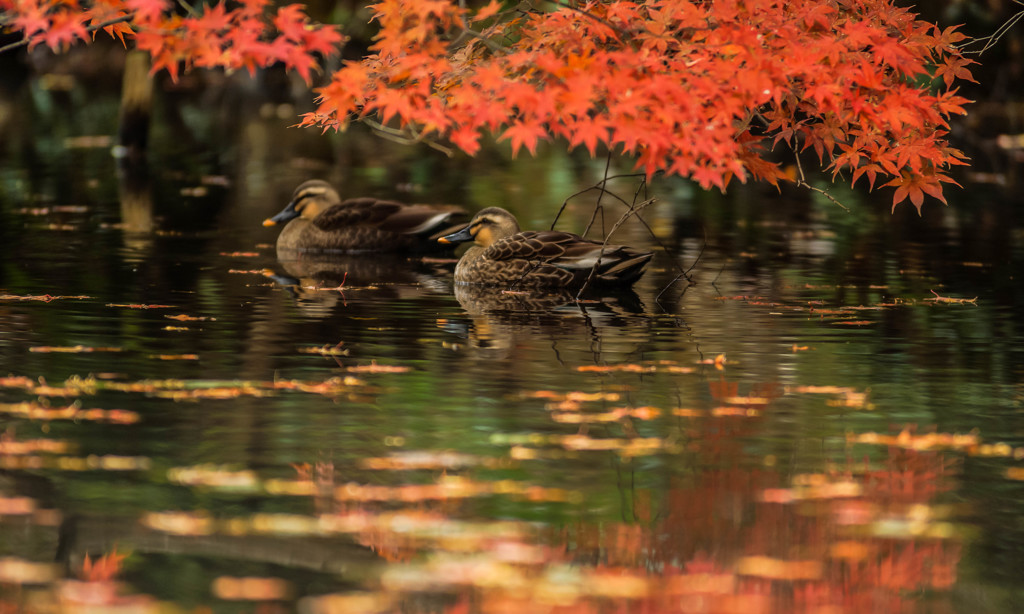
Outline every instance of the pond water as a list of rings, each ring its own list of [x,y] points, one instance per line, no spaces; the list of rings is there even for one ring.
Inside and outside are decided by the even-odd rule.
[[[209,130],[205,150],[158,123],[146,173],[126,173],[110,155],[110,102],[102,97],[84,113],[61,116],[60,97],[28,84],[31,95],[8,106],[0,211],[0,605],[2,611],[377,612],[1017,612],[1023,603],[1019,580],[1024,564],[1024,346],[1019,278],[1024,247],[1013,188],[969,183],[948,209],[930,203],[920,218],[907,206],[890,215],[886,195],[838,191],[851,213],[799,193],[775,195],[741,185],[723,197],[663,179],[650,185],[649,231],[635,223],[618,230],[615,241],[653,248],[657,258],[632,293],[590,295],[578,302],[452,288],[453,258],[345,257],[327,262],[280,260],[262,219],[282,208],[295,184],[314,176],[334,180],[347,193],[513,209],[526,227],[548,227],[560,202],[602,179],[605,164],[546,151],[539,159],[510,160],[498,149],[480,160],[447,161],[422,149],[386,147],[359,134],[338,138],[286,129],[289,119],[247,114],[222,150]],[[593,191],[571,201],[559,228],[581,231],[598,198]],[[639,184],[627,176],[613,185],[628,201]],[[606,199],[606,228],[622,210]]]

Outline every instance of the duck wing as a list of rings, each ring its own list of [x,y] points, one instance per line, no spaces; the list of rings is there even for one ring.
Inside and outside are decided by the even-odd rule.
[[[492,260],[502,261],[519,260],[532,260],[555,261],[561,259],[576,241],[586,241],[577,235],[556,231],[525,231],[499,240],[486,248],[483,257]]]
[[[455,207],[441,208],[425,205],[410,205],[402,203],[372,198],[355,198],[346,200],[323,211],[313,219],[313,224],[322,231],[334,231],[357,226],[372,226],[382,231],[400,234],[419,234],[435,231],[454,218],[464,214],[463,210]]]
[[[413,205],[405,205],[399,210],[381,220],[378,226],[381,230],[403,234],[427,235],[443,230],[448,232],[451,225],[460,220],[465,218],[465,212],[462,208],[415,204]]]
[[[595,278],[603,282],[616,284],[631,283],[641,275],[652,257],[652,253],[621,245],[604,245],[600,242],[585,239],[576,234],[554,231],[527,231],[499,240],[485,250],[483,257],[491,260],[504,261],[524,260],[532,261],[533,270],[550,275],[555,275],[550,269],[555,268],[572,273],[573,277],[580,281],[588,276],[591,269],[596,266]]]
[[[336,231],[360,225],[377,225],[399,211],[404,205],[398,202],[381,200],[373,198],[353,198],[329,207],[313,218],[312,224],[323,231]]]

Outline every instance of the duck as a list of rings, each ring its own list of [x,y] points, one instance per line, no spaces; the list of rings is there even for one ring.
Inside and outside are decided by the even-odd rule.
[[[473,241],[473,245],[462,255],[455,268],[454,279],[456,284],[503,286],[511,289],[578,288],[589,283],[623,287],[629,287],[640,278],[653,254],[627,246],[605,244],[570,233],[558,231],[522,231],[514,215],[501,207],[489,207],[478,212],[466,226],[458,231],[441,237],[437,240],[445,245]]]
[[[456,230],[458,221],[466,219],[466,212],[461,207],[402,203],[365,197],[342,200],[337,190],[326,181],[315,179],[304,182],[296,188],[289,203],[283,210],[263,222],[263,226],[274,226],[287,223],[280,232],[277,241],[278,252],[341,252],[346,253],[369,252],[423,252],[444,250],[444,245],[435,241],[439,236]]]

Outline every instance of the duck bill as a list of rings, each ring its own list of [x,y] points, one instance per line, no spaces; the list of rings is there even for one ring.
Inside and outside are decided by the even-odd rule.
[[[263,221],[262,226],[272,226],[284,223],[301,215],[295,210],[295,201],[293,200],[280,212],[274,216]]]
[[[466,227],[456,232],[438,238],[438,242],[445,244],[456,244],[475,240],[474,236],[470,231],[470,227],[466,225]]]

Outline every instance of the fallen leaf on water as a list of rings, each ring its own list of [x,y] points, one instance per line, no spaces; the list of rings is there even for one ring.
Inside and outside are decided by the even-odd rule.
[[[190,316],[185,314],[175,315],[166,315],[165,313],[164,317],[170,319],[180,321],[216,321],[216,318],[211,317],[199,316]]]
[[[411,451],[394,454],[386,457],[367,458],[361,459],[360,463],[364,468],[378,470],[412,470],[463,469],[478,466],[494,467],[498,465],[498,459],[480,457],[448,451],[433,452],[429,451]]]
[[[54,213],[85,213],[89,211],[89,207],[76,205],[57,205],[50,207],[40,207],[16,209],[14,213],[36,216],[45,216]]]
[[[682,408],[674,408],[671,413],[676,416],[692,418],[705,416],[707,412],[698,409]]]
[[[766,397],[748,396],[731,396],[723,398],[723,402],[734,405],[767,405],[773,400]]]
[[[927,298],[923,300],[926,302],[945,303],[956,304],[965,304],[967,303],[976,305],[978,297],[975,297],[971,299],[945,297],[940,295],[933,290],[930,290],[934,296],[934,298]]]
[[[112,303],[105,306],[110,307],[114,307],[136,309],[161,309],[172,308],[172,305],[148,304],[122,304]]]
[[[348,349],[341,349],[338,345],[333,346],[329,345],[325,345],[321,347],[304,347],[298,348],[298,352],[309,354],[317,354],[327,356],[346,356],[350,353]]]
[[[220,576],[213,581],[212,591],[215,596],[226,601],[276,601],[288,599],[292,593],[291,584],[285,580],[278,578]]]
[[[0,441],[0,455],[22,455],[39,453],[64,454],[71,450],[71,445],[66,441],[50,439],[33,439],[20,441],[6,438]]]
[[[711,415],[715,417],[756,417],[761,415],[760,411],[752,408],[744,407],[719,406],[711,409]]]
[[[620,395],[616,393],[591,393],[575,391],[576,392],[561,393],[545,390],[539,390],[525,395],[529,398],[541,398],[574,402],[578,403],[583,402],[600,401],[604,400],[609,401],[619,401]]]
[[[251,470],[234,470],[214,465],[201,465],[197,466],[170,468],[167,473],[169,482],[193,486],[203,486],[236,491],[252,492],[260,489],[260,481],[255,472]]]
[[[259,257],[261,254],[257,252],[243,252],[237,251],[235,252],[222,252],[218,255],[229,257],[247,257],[245,258],[254,257]]]
[[[183,390],[160,390],[152,392],[153,396],[172,399],[176,401],[206,399],[231,399],[245,396],[258,397],[271,396],[272,391],[252,386],[233,386],[231,387],[220,387]]]
[[[358,366],[347,367],[345,371],[356,373],[403,373],[413,370],[409,367],[403,366],[379,365],[372,361],[371,364]]]
[[[657,368],[653,366],[645,366],[634,364],[629,364],[625,365],[613,365],[609,366],[601,365],[586,365],[577,367],[577,371],[584,372],[609,373],[614,372],[649,373],[657,372]]]
[[[203,513],[175,512],[149,512],[142,515],[139,522],[143,525],[162,532],[180,535],[208,535],[212,533],[214,528],[213,520]]]
[[[81,295],[73,295],[65,296],[44,294],[46,295],[22,295],[0,294],[0,301],[5,300],[34,301],[49,302],[55,300],[73,299],[74,300],[91,299],[91,296]]]
[[[53,420],[66,420],[107,422],[119,424],[133,424],[139,422],[140,418],[139,414],[128,410],[114,409],[109,410],[99,409],[82,409],[77,403],[64,407],[53,408],[34,402],[23,402],[10,404],[0,404],[0,413],[6,413],[34,420],[48,421]]]
[[[153,359],[169,361],[174,360],[198,360],[199,358],[198,354],[178,354],[176,355],[164,354],[162,355],[149,355],[149,358]]]
[[[846,440],[850,443],[856,443],[878,445],[885,445],[914,450],[954,449],[979,450],[985,449],[979,445],[980,441],[977,431],[962,434],[946,433],[927,433],[920,435],[915,434],[909,429],[905,429],[896,435],[885,435],[873,432],[857,434],[849,433]],[[1008,456],[1012,454],[1012,448],[1006,446],[1005,450],[1006,454],[1001,456]]]
[[[715,358],[711,359],[704,359],[698,362],[698,364],[707,365],[712,365],[718,370],[724,370],[725,366],[728,362],[725,354],[718,354]]]
[[[119,352],[123,349],[114,347],[92,347],[77,345],[75,346],[37,346],[28,348],[30,352],[47,353],[78,353],[101,352]]]

